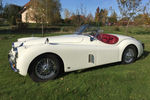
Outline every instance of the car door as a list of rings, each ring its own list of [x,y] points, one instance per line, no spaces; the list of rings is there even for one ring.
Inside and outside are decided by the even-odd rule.
[[[102,42],[98,40],[97,43],[97,65],[101,65],[115,62],[119,61],[119,47],[118,49],[117,45],[113,44],[107,44]]]

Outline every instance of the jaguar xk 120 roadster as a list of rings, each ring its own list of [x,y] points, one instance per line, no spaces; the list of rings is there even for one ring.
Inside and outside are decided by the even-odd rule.
[[[45,81],[50,80],[55,78],[59,75],[61,71],[67,72],[82,69],[88,68],[101,65],[117,62],[121,62],[125,64],[128,64],[133,62],[142,55],[144,47],[144,44],[132,37],[122,35],[110,34],[106,34],[102,33],[98,30],[92,31],[88,29],[89,25],[82,25],[74,34],[68,35],[55,36],[47,37],[35,37],[21,38],[12,44],[12,48],[9,53],[8,59],[12,69],[25,77],[26,76],[28,72],[29,75],[33,81]]]

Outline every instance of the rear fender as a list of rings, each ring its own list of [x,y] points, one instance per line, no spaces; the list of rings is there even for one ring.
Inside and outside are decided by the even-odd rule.
[[[138,41],[133,38],[134,39],[130,38],[132,39],[128,39],[124,40],[118,44],[119,50],[119,60],[122,61],[122,56],[124,51],[126,47],[130,45],[134,45],[137,49],[137,54],[138,52],[137,57],[140,57],[143,51],[142,50],[142,46]]]

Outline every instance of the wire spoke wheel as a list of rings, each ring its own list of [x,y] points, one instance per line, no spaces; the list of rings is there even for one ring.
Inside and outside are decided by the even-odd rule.
[[[136,59],[137,54],[136,49],[135,47],[131,45],[132,46],[128,46],[125,50],[123,54],[123,57],[122,62],[126,64],[128,64],[134,62]]]
[[[128,49],[126,54],[125,55],[125,62],[129,63],[134,59],[135,55],[133,49]]]
[[[60,71],[60,63],[58,57],[54,55],[42,55],[38,57],[31,63],[30,71],[29,69],[29,74],[33,81],[39,82],[40,81],[45,81],[55,79],[58,75]]]
[[[55,61],[51,61],[53,60],[49,58],[42,58],[37,64],[35,68],[35,71],[36,75],[42,79],[46,79],[54,75],[57,71],[56,66],[54,62]]]

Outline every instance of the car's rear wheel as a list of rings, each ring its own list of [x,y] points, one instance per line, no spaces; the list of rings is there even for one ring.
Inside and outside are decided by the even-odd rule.
[[[135,46],[131,45],[127,47],[126,48],[123,53],[122,62],[122,63],[127,64],[133,63],[136,59],[137,57],[137,51]]]
[[[39,82],[55,79],[57,77],[60,71],[60,63],[58,57],[54,55],[50,54],[49,55],[47,54],[43,55],[42,55],[36,58],[31,64],[29,70],[29,75],[33,81]]]

